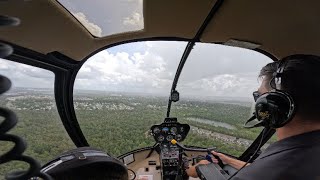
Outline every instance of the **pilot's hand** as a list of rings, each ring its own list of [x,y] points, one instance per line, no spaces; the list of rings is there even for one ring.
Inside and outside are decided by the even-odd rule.
[[[195,178],[198,177],[195,167],[200,164],[209,164],[210,162],[206,160],[203,160],[199,161],[196,165],[192,166],[191,166],[187,169],[186,170],[187,175]]]
[[[227,164],[239,170],[241,168],[245,165],[250,165],[250,163],[247,163],[242,161],[228,156],[221,153],[215,152],[216,151],[211,151],[212,154],[217,156],[221,159],[224,164]],[[212,157],[213,162],[217,162],[218,160],[216,158]]]
[[[230,164],[232,162],[233,158],[230,157],[221,153],[215,152],[216,151],[211,151],[212,154],[219,157],[222,161],[224,164]],[[218,163],[218,159],[217,159],[214,157],[212,157],[212,159],[214,163]]]

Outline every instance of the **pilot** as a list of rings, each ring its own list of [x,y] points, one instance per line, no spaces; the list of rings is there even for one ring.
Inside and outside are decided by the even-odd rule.
[[[66,152],[62,154],[57,158],[51,161],[44,165],[41,171],[48,174],[54,178],[52,179],[59,180],[105,180],[115,179],[120,180],[128,180],[128,172],[126,167],[123,163],[107,154],[102,151],[96,149],[91,147],[81,147]]]
[[[320,160],[320,57],[312,55],[291,55],[277,62],[270,63],[261,69],[259,77],[262,77],[262,83],[257,92],[254,94],[256,102],[256,115],[257,119],[262,121],[265,126],[276,129],[277,142],[272,144],[256,158],[254,162],[240,170],[231,180],[240,180],[244,179],[248,180],[281,179],[320,179],[320,168],[319,164]],[[230,157],[221,153],[211,152],[218,157],[225,163],[239,170],[246,163]],[[186,171],[189,176],[197,177],[195,166],[192,166]],[[199,164],[208,164],[208,161],[203,160]],[[217,163],[217,158],[212,160]],[[268,116],[264,115],[269,112]]]

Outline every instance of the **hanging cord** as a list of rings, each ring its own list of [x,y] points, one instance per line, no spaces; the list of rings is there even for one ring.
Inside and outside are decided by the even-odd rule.
[[[0,155],[0,165],[14,160],[17,161],[21,161],[29,164],[29,169],[26,171],[16,171],[6,174],[5,178],[8,180],[17,180],[36,179],[41,178],[45,180],[53,180],[50,176],[44,173],[40,172],[41,165],[37,161],[30,157],[23,155],[23,153],[26,149],[26,144],[24,140],[18,136],[6,133],[16,125],[18,121],[17,117],[14,112],[8,109],[0,107],[0,119],[3,119],[2,122],[0,120],[0,141],[10,142],[14,143],[14,147],[10,150],[4,154]],[[14,26],[19,24],[19,19],[11,17],[4,16],[0,16],[0,26]],[[11,81],[7,78],[1,75],[0,76],[0,95],[9,90],[11,86]],[[0,43],[0,58],[3,58],[11,54],[13,51],[12,47],[4,43]],[[32,178],[36,176],[38,178]]]
[[[262,131],[262,133],[260,141],[258,146],[256,150],[249,160],[247,160],[245,164],[237,171],[231,176],[227,179],[229,180],[235,176],[240,171],[245,167],[247,166],[250,161],[251,163],[252,158],[253,159],[260,149],[262,145],[262,144],[265,134],[266,129],[264,128]]]
[[[3,122],[0,125],[0,141],[4,141],[11,142],[15,144],[13,148],[9,151],[6,153],[0,156],[0,164],[3,164],[13,160],[25,162],[29,164],[29,169],[26,171],[17,171],[7,174],[5,178],[8,180],[25,180],[35,176],[42,177],[40,178],[50,180],[51,178],[47,175],[40,172],[40,165],[37,161],[30,157],[21,154],[25,151],[26,147],[26,144],[24,140],[18,136],[10,134],[5,134],[16,125],[18,120],[14,112],[13,112],[8,109],[0,107],[0,117],[4,118]],[[3,79],[7,79],[6,78],[0,75],[0,87],[2,87]]]

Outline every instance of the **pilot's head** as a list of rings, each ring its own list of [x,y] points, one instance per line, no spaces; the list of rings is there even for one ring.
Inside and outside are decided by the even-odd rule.
[[[62,154],[57,158],[48,163],[42,168],[42,172],[44,172],[50,175],[56,180],[94,180],[115,179],[128,180],[128,174],[127,169],[122,162],[99,150],[89,147],[82,147],[75,149],[71,150]]]
[[[288,124],[320,124],[320,63],[320,57],[312,55],[293,55],[284,58],[280,61],[270,63],[261,69],[259,77],[261,77],[262,81],[261,85],[258,90],[258,95],[262,96],[262,94],[271,92],[276,91],[275,89],[282,91],[289,95],[289,101],[293,100],[294,104],[294,110]],[[271,97],[269,102],[276,101],[277,97],[275,98]],[[278,103],[276,107],[281,107],[283,103]],[[288,111],[291,109],[289,107]],[[288,123],[283,123],[286,125]]]

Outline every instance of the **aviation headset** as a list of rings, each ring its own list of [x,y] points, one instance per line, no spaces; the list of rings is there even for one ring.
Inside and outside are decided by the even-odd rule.
[[[285,58],[278,63],[277,69],[269,83],[269,85],[274,89],[269,92],[265,93],[258,97],[256,101],[255,108],[255,116],[260,122],[253,127],[262,126],[273,128],[278,128],[282,127],[291,121],[294,115],[296,110],[296,106],[292,97],[289,93],[282,90],[281,85],[282,77],[284,73],[284,70],[289,59],[292,59],[292,56],[288,56],[290,57]],[[274,81],[275,87],[272,86]]]
[[[83,168],[93,169],[91,165],[98,164],[103,164],[103,166],[111,171],[113,175],[119,176],[119,179],[127,179],[128,175],[127,167],[123,163],[117,159],[97,149],[90,147],[82,147],[74,149],[64,153],[58,157],[49,162],[42,167],[41,172],[56,176],[57,175],[62,175],[68,172],[74,171],[76,175],[78,169]]]

